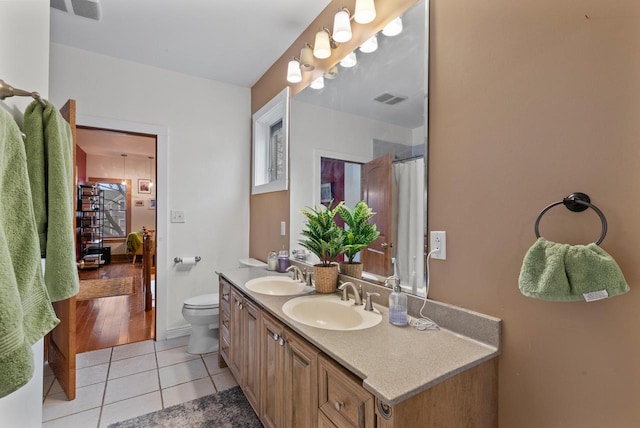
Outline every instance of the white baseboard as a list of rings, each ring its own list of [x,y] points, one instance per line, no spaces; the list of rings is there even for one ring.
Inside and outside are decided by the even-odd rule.
[[[180,337],[187,336],[191,334],[191,325],[186,325],[188,326],[176,327],[178,328],[167,329],[166,333],[167,335],[167,339],[172,339]]]

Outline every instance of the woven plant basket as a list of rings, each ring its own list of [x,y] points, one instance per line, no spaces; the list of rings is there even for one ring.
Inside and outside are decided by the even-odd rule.
[[[317,293],[331,293],[335,292],[337,288],[338,272],[338,265],[333,264],[330,266],[314,265],[315,288]]]
[[[359,279],[362,277],[363,264],[359,262],[350,263],[348,262],[340,262],[340,272],[345,275]]]

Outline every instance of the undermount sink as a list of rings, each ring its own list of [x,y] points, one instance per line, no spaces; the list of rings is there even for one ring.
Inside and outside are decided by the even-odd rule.
[[[308,287],[303,283],[295,281],[288,277],[284,276],[267,276],[250,280],[245,283],[245,287],[252,292],[269,295],[277,295],[281,296],[288,295],[294,295],[312,291],[312,287]]]
[[[346,301],[342,301],[339,296],[334,294],[321,296],[317,295],[298,297],[287,301],[282,307],[283,312],[292,319],[306,325],[318,328],[330,330],[359,330],[369,328],[378,324],[382,319],[380,312],[375,309],[372,311],[365,311],[363,305],[354,305],[353,300]]]

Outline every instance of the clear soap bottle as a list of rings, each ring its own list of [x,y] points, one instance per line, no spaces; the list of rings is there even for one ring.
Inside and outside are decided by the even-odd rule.
[[[407,326],[407,296],[402,291],[398,280],[396,280],[394,285],[393,292],[389,296],[389,322],[394,325],[399,326]]]
[[[396,259],[392,257],[392,262],[394,266],[394,272],[393,276],[387,279],[387,283],[391,281],[391,287],[393,288],[393,292],[389,296],[389,322],[394,325],[399,326],[405,326],[408,324],[407,315],[407,297],[401,290],[399,277],[397,274],[397,268]]]

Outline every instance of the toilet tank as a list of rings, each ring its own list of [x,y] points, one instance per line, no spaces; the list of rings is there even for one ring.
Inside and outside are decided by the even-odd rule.
[[[259,260],[252,258],[244,258],[239,260],[239,267],[243,268],[254,267],[265,267],[266,269],[267,264]]]

